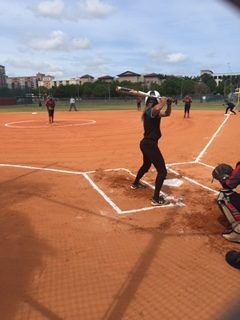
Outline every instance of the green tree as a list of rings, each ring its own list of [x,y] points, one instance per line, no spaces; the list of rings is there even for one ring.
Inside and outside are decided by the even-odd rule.
[[[176,77],[172,76],[167,76],[166,78],[161,85],[160,88],[161,95],[168,96],[177,96],[180,94],[181,88],[181,78]]]
[[[88,82],[87,82],[83,84],[82,87],[82,97],[85,98],[91,98],[92,96],[93,87],[92,83]]]
[[[200,96],[208,94],[210,91],[209,87],[207,86],[208,85],[200,81],[196,81],[195,83],[195,87],[194,92],[195,90],[195,95]]]
[[[210,93],[216,93],[216,89],[217,85],[216,82],[212,76],[212,75],[205,73],[200,76],[202,77],[200,77],[202,82],[206,84],[209,88],[210,89]]]
[[[107,98],[108,96],[108,86],[104,83],[97,83],[93,89],[92,92],[93,96],[97,98]]]
[[[224,81],[220,81],[216,89],[216,93],[223,95],[224,95],[224,88],[225,86]]]

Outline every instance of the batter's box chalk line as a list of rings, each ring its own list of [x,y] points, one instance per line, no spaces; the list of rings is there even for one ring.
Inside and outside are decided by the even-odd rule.
[[[103,198],[113,209],[117,214],[121,215],[125,214],[141,212],[155,209],[159,209],[159,207],[155,206],[140,208],[141,209],[122,210],[104,193],[90,177],[89,175],[97,172],[95,170],[91,171],[84,172],[78,171],[49,168],[36,167],[32,166],[23,165],[5,164],[0,164],[0,167],[6,167],[23,169],[34,170],[74,175],[80,175],[84,177],[88,181],[95,191],[97,191]],[[174,179],[166,179],[163,184],[173,187],[179,187],[184,182],[181,180],[185,180],[192,184],[202,188],[208,191],[211,191],[215,196],[219,192],[215,190],[204,185],[193,179],[186,176],[181,176],[181,179],[176,178]],[[160,193],[172,202],[168,205],[162,206],[160,207],[164,207],[185,206],[183,199],[170,196],[163,192]],[[180,176],[178,172],[170,167],[177,165],[196,164],[202,165],[210,168],[214,168],[211,166],[203,163],[199,161],[193,161],[189,162],[185,162],[169,164],[167,165],[168,171],[174,173],[176,176]],[[118,171],[122,170],[134,177],[136,176],[129,170],[125,168],[117,168],[115,169],[108,169],[102,170],[106,172],[111,171]],[[153,185],[144,180],[142,181],[151,188],[154,189]]]
[[[97,185],[89,176],[90,173],[94,173],[97,171],[90,171],[92,172],[88,172],[84,173],[84,177],[88,180],[91,185],[104,199],[116,212],[117,214],[121,215],[140,212],[147,211],[155,209],[159,209],[160,207],[157,206],[145,207],[137,209],[125,210],[120,209],[112,200],[112,199],[107,196]],[[180,206],[185,206],[185,205],[182,198],[175,198],[172,196],[168,196],[166,193],[162,192],[160,193],[165,196],[169,201],[170,199],[170,204],[161,206],[161,208],[165,208]],[[178,187],[184,182],[177,178],[175,179],[165,179],[164,184],[169,186]],[[105,172],[124,171],[131,175],[131,176],[135,177],[135,175],[129,170],[125,168],[117,168],[115,169],[108,169],[102,170]],[[146,185],[153,189],[155,189],[153,185],[144,180],[142,180]]]
[[[212,169],[215,168],[212,166],[204,163],[202,162],[192,161],[190,162],[186,162],[171,164],[167,165],[167,168],[169,172],[171,172],[177,176],[179,176],[180,174],[175,170],[169,167],[173,166],[178,165],[195,164],[201,165]],[[192,184],[202,188],[213,193],[215,195],[217,195],[219,192],[201,183],[200,183],[196,180],[192,178],[186,177],[188,176],[183,176],[181,175],[181,177],[182,179],[187,181]]]
[[[74,175],[80,175],[84,177],[89,183],[95,191],[99,193],[102,197],[113,209],[117,214],[121,215],[140,212],[147,211],[155,209],[159,209],[160,207],[157,206],[145,207],[138,209],[125,210],[121,210],[103,190],[99,188],[95,182],[91,179],[89,175],[98,172],[94,170],[85,172],[50,168],[46,168],[31,166],[24,165],[4,164],[0,164],[0,167],[4,167],[24,169],[50,172]],[[161,206],[161,208],[167,207],[185,206],[181,198],[175,198],[166,194],[162,192],[161,193],[172,202],[170,204]],[[183,182],[179,179],[166,179],[164,184],[173,186],[178,188]],[[129,170],[125,168],[118,168],[114,169],[107,169],[103,170],[104,172],[113,171],[111,172],[118,171],[124,171],[131,175],[131,176],[135,177],[135,175]],[[155,187],[146,181],[142,180],[143,182],[151,188],[153,189]]]

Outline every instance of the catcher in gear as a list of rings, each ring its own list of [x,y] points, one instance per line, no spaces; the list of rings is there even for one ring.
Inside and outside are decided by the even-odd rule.
[[[223,163],[219,165],[213,170],[212,175],[213,179],[218,180],[222,186],[222,189],[221,189],[217,199],[217,202],[223,214],[224,214],[231,226],[231,231],[222,235],[227,240],[240,243],[240,194],[233,190],[240,184],[240,160],[236,165],[235,170],[229,165]]]
[[[225,181],[231,174],[233,170],[233,169],[230,165],[223,163],[215,167],[215,168],[212,173],[213,179],[215,179],[219,181],[222,185],[224,188],[224,185],[223,185]]]

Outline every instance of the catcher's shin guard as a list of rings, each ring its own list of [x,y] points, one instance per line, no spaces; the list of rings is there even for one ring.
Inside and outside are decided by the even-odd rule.
[[[239,239],[240,237],[240,223],[238,222],[234,222],[232,225],[232,227],[233,231],[239,234]]]
[[[240,213],[231,203],[229,198],[234,192],[234,191],[226,189],[222,189],[219,194],[217,200],[218,205],[223,214],[231,225],[233,229],[237,226],[238,226],[239,231],[236,232],[240,232]]]

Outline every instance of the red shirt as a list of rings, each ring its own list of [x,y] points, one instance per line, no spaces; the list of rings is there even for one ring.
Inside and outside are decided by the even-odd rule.
[[[188,104],[192,103],[192,100],[190,96],[186,96],[183,100],[184,103],[190,103]]]
[[[46,102],[46,107],[50,110],[54,110],[55,106],[55,103],[53,99],[51,98],[49,98]]]

